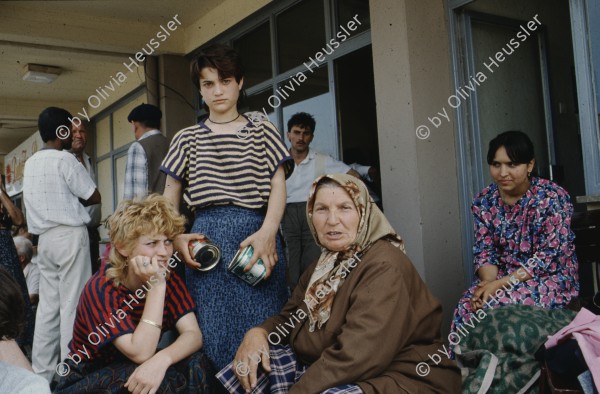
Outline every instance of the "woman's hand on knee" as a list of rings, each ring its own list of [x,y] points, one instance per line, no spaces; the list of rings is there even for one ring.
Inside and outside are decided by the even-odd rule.
[[[261,229],[244,240],[240,245],[241,249],[249,245],[252,245],[254,252],[252,258],[243,271],[248,272],[259,258],[263,261],[266,269],[266,278],[269,277],[278,260],[276,249],[276,233],[272,233],[262,227]]]
[[[257,379],[257,372],[259,363],[267,374],[271,372],[270,364],[268,334],[264,329],[256,327],[248,331],[245,336],[236,353],[233,363],[234,372],[246,392],[249,392],[256,387]]]
[[[156,393],[164,378],[166,371],[170,365],[169,360],[158,354],[155,355],[137,367],[127,381],[124,386],[129,392],[137,394],[152,394]]]

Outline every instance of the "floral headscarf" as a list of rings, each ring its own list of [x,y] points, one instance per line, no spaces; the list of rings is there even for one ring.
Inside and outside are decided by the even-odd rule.
[[[384,239],[405,252],[403,241],[395,231],[370,196],[367,188],[362,181],[353,176],[345,174],[329,174],[318,178],[313,183],[307,204],[307,214],[309,227],[317,243],[322,249],[322,253],[309,282],[305,296],[305,301],[309,310],[310,331],[313,332],[318,322],[318,330],[328,321],[332,305],[337,291],[344,281],[350,269],[360,263],[360,255],[367,251],[369,247],[379,239]],[[313,209],[317,184],[324,178],[331,179],[347,192],[353,201],[358,211],[360,218],[356,238],[345,251],[336,252],[326,249],[320,242],[312,222]]]

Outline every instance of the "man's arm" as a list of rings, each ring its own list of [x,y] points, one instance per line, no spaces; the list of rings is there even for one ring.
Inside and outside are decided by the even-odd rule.
[[[101,202],[101,196],[97,188],[96,188],[91,196],[87,200],[79,199],[79,200],[83,206],[88,206],[98,204],[102,203]]]
[[[349,175],[353,176],[359,179],[362,179],[359,173],[343,162],[335,159],[327,154],[326,156],[326,165],[324,169],[326,174],[331,173],[345,173]],[[315,174],[319,176],[323,174]]]
[[[101,197],[96,185],[84,165],[79,162],[74,156],[69,154],[63,162],[65,167],[61,167],[65,182],[73,195],[77,197],[80,203],[84,206],[92,205],[101,203]]]
[[[353,176],[359,179],[361,179],[361,177],[359,173],[353,169],[350,169],[346,174]]]
[[[378,171],[376,167],[369,166],[363,165],[357,163],[353,163],[349,166],[358,173],[361,177],[362,178],[370,182],[375,182],[376,179],[375,179],[378,175]]]
[[[38,304],[39,300],[39,294],[29,294],[30,302],[33,306],[34,305]]]

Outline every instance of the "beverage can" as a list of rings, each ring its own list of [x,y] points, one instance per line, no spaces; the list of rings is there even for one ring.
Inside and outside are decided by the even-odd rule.
[[[231,261],[228,266],[228,270],[246,282],[253,286],[259,283],[266,275],[266,268],[262,259],[258,259],[251,269],[247,272],[244,272],[244,269],[250,261],[253,255],[254,251],[253,247],[251,245],[239,250]]]
[[[194,260],[202,266],[197,269],[204,272],[212,270],[220,262],[221,253],[220,249],[207,238],[206,237],[202,240],[193,240],[188,243],[190,254]]]

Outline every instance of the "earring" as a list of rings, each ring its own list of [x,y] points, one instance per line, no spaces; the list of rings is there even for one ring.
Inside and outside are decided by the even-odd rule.
[[[531,178],[531,172],[528,172],[527,175],[528,178]]]

